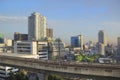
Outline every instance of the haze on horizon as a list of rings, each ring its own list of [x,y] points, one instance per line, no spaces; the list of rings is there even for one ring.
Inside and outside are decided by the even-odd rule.
[[[28,20],[27,20],[29,15],[34,12],[39,12],[41,15],[46,17],[47,19],[47,27],[49,28],[53,28],[54,32],[54,36],[55,38],[60,37],[63,41],[68,42],[70,41],[70,37],[72,36],[76,36],[80,34],[83,35],[84,39],[84,41],[88,41],[91,40],[97,42],[98,35],[98,31],[100,30],[104,30],[106,32],[108,40],[108,42],[116,43],[117,41],[117,37],[120,37],[120,0],[0,0],[0,33],[5,33],[8,35],[6,36],[14,37],[9,35],[11,35],[15,32],[27,33],[28,31]]]

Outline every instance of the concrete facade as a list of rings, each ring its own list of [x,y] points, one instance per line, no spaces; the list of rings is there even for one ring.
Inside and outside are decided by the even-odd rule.
[[[80,74],[84,75],[99,76],[112,77],[110,78],[115,77],[120,78],[120,65],[118,64],[103,64],[93,63],[91,64],[87,63],[83,63],[67,62],[63,62],[47,61],[43,61],[35,59],[31,59],[11,57],[5,56],[0,56],[0,63],[3,64],[7,65],[16,66],[23,68],[26,68],[34,71],[34,70],[38,72],[54,72],[65,73],[65,74],[69,73],[74,75],[75,74],[82,75]]]
[[[13,71],[11,72],[15,73],[19,70],[16,68],[5,66],[0,66],[0,80],[6,80],[9,76],[10,71]]]
[[[37,54],[37,43],[33,41],[34,42],[24,41],[17,41],[15,42],[14,43],[14,53],[25,54]]]
[[[46,36],[46,18],[43,16],[42,16],[38,13],[35,12],[31,14],[32,15],[28,17],[28,39],[29,41],[36,40],[43,40]]]

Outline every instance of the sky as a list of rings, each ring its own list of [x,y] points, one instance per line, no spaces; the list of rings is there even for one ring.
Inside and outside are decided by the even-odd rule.
[[[53,28],[54,32],[54,38],[60,38],[65,42],[69,43],[70,41],[70,37],[72,36],[83,35],[84,41],[85,42],[89,41],[90,40],[96,42],[97,42],[98,36],[98,31],[100,30],[104,30],[106,33],[108,42],[115,43],[117,42],[117,37],[120,37],[120,0],[0,0],[0,33],[3,33],[9,38],[13,37],[13,33],[16,32],[24,33],[28,33],[28,16],[29,16],[34,12],[39,12],[41,15],[46,17],[47,21],[47,27],[49,28]]]

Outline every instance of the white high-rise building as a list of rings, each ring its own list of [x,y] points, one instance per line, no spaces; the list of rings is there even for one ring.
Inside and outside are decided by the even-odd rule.
[[[40,41],[38,40],[43,40],[46,36],[46,18],[43,16],[42,16],[38,13],[35,12],[31,14],[32,15],[28,17],[28,40],[30,41],[35,40]]]

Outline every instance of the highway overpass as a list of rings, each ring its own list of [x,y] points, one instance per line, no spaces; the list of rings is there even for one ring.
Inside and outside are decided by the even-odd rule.
[[[81,63],[71,62],[67,62],[51,61],[44,61],[36,59],[31,58],[27,59],[29,58],[16,57],[14,56],[0,55],[0,65],[4,65],[16,67],[27,69],[31,70],[32,71],[41,72],[46,73],[46,72],[50,73],[55,72],[60,73],[64,73],[63,75],[71,74],[82,75],[96,76],[105,77],[116,78],[120,78],[120,65],[118,64],[106,64],[90,63]]]

